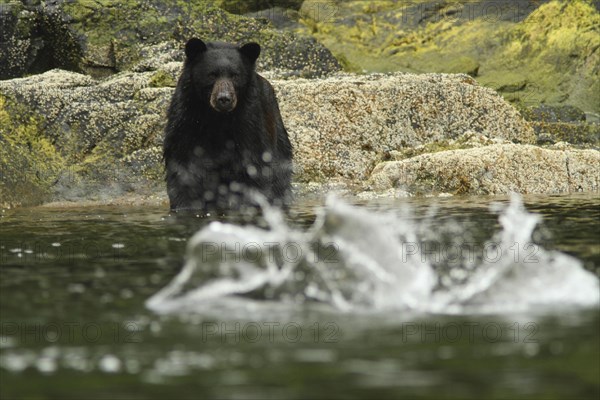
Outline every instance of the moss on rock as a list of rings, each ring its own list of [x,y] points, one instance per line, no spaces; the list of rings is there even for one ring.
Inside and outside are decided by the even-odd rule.
[[[450,1],[375,2],[357,1],[334,1],[325,3],[313,0],[305,2],[301,11],[306,32],[313,34],[335,54],[344,56],[347,61],[344,65],[370,72],[406,71],[411,72],[461,72],[476,76],[479,82],[498,91],[511,102],[528,106],[540,104],[568,104],[596,114],[600,111],[600,80],[598,74],[600,63],[600,15],[596,6],[590,0],[530,2],[526,7],[520,2],[482,1],[478,2]]]
[[[567,2],[553,1],[541,6],[524,21],[507,32],[504,43],[494,54],[485,65],[485,76],[481,81],[499,89],[518,81],[524,81],[525,85],[520,90],[517,99],[528,104],[567,104],[588,111],[598,112],[600,108],[600,81],[597,76],[600,65],[600,14],[591,2],[581,0]],[[510,76],[518,76],[517,80]]]
[[[50,189],[64,168],[65,163],[50,140],[45,137],[42,132],[43,120],[26,108],[0,95],[0,207],[38,204],[49,199]]]
[[[181,61],[183,44],[191,37],[196,36],[209,40],[236,42],[257,41],[264,49],[259,65],[266,69],[284,69],[296,71],[300,75],[320,75],[339,70],[340,66],[330,52],[310,36],[278,31],[265,19],[246,17],[229,13],[218,7],[218,3],[206,0],[190,2],[179,0],[161,0],[152,2],[136,0],[73,0],[62,2],[35,1],[3,4],[0,8],[0,18],[4,22],[0,27],[0,58],[9,62],[0,64],[0,79],[18,77],[30,73],[39,73],[55,68],[82,71],[97,77],[103,77],[117,72],[131,69],[146,61],[146,57],[160,57],[162,62]],[[160,49],[170,54],[149,54],[147,49],[164,43],[170,43]],[[293,5],[292,0],[285,4]],[[251,9],[250,2],[245,5]],[[156,65],[149,63],[155,70]],[[226,2],[231,4],[244,2]]]
[[[172,50],[173,44],[180,50],[187,39],[196,36],[209,41],[214,40],[236,42],[256,41],[260,43],[264,50],[260,60],[260,67],[267,69],[273,68],[295,70],[310,74],[321,75],[332,71],[339,70],[340,66],[330,52],[310,37],[298,35],[290,32],[284,33],[279,32],[263,20],[231,14],[218,7],[216,3],[209,1],[187,2],[179,0],[163,0],[155,2],[145,2],[130,0],[123,2],[105,0],[101,2],[78,0],[64,4],[63,10],[70,28],[80,34],[85,53],[84,63],[88,68],[88,72],[103,68],[121,71],[132,68],[144,60],[144,48],[166,42],[172,43],[168,51]],[[161,61],[181,61],[182,53],[181,50],[170,59]]]
[[[175,79],[169,74],[163,70],[159,70],[150,78],[149,85],[151,87],[159,88],[162,87],[175,87],[177,83]]]

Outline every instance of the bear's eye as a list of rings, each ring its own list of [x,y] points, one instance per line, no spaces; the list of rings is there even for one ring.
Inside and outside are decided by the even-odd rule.
[[[235,79],[239,78],[239,74],[237,73],[232,73],[231,76],[234,80]]]
[[[209,78],[214,79],[216,79],[218,76],[219,75],[215,72],[211,72],[208,74]]]

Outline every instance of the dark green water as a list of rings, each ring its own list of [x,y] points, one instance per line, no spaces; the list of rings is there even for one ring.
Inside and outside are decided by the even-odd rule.
[[[514,315],[420,315],[401,311],[342,313],[322,304],[294,305],[275,303],[256,308],[239,298],[240,313],[178,316],[158,316],[146,309],[143,302],[166,285],[181,268],[186,242],[207,220],[191,217],[169,218],[163,208],[101,207],[60,209],[38,208],[1,211],[0,229],[0,399],[27,398],[48,399],[239,398],[243,399],[286,398],[482,398],[597,399],[600,395],[600,317],[597,310],[566,309]],[[587,270],[600,271],[600,200],[597,195],[525,197],[526,209],[544,217],[534,239],[548,249],[557,249],[582,259]],[[426,217],[432,204],[438,204],[434,224],[455,220],[477,240],[484,241],[498,228],[497,216],[487,210],[492,198],[410,199],[416,222]],[[315,202],[304,201],[295,207],[288,223],[302,227],[311,225]],[[405,200],[363,203],[369,209],[397,209]]]

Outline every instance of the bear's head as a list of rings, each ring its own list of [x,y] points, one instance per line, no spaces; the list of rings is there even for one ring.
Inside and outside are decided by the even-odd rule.
[[[193,89],[200,99],[218,113],[228,113],[236,109],[240,100],[246,93],[248,87],[253,78],[256,60],[260,54],[261,48],[257,43],[250,43],[240,46],[230,44],[215,42],[206,43],[199,39],[193,38],[186,43],[185,50],[186,57],[185,68],[189,68]]]

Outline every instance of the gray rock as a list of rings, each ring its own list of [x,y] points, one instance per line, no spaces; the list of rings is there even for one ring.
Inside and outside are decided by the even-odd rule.
[[[494,91],[477,85],[473,79],[466,75],[426,74],[418,75],[397,73],[389,75],[340,75],[320,80],[272,80],[280,101],[281,112],[296,150],[295,162],[298,169],[297,179],[302,182],[316,181],[321,182],[337,179],[353,184],[360,184],[368,177],[373,167],[391,151],[457,138],[468,132],[479,134],[489,138],[495,138],[522,143],[534,143],[535,137],[532,130],[515,109],[507,103]]]
[[[78,70],[83,51],[75,34],[68,29],[63,20],[60,11],[53,5],[56,1],[43,5],[27,4],[31,2],[0,2],[0,46],[0,80],[20,76],[27,73],[38,73],[54,68]]]
[[[497,144],[477,148],[453,150],[417,156],[406,160],[380,163],[374,170],[370,178],[371,188],[378,192],[393,190],[403,195],[440,193],[461,194],[506,194],[511,192],[526,193],[563,193],[583,191],[598,191],[600,187],[600,152],[596,150],[576,150],[567,145],[557,145],[549,149],[529,145]]]

